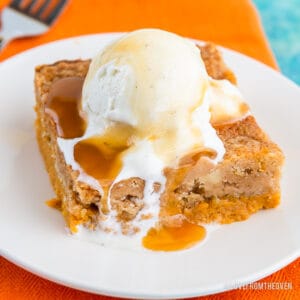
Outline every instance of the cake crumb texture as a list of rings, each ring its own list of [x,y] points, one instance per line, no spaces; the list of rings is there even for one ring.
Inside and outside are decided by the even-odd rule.
[[[278,146],[270,140],[258,125],[253,116],[249,116],[235,123],[214,126],[218,135],[224,144],[226,152],[223,160],[215,166],[210,166],[205,159],[201,160],[187,172],[182,181],[170,191],[171,196],[162,194],[160,218],[165,224],[177,226],[178,215],[185,216],[190,222],[199,224],[212,222],[229,223],[246,219],[252,214],[261,209],[276,207],[280,201],[280,172],[284,157]],[[35,125],[38,143],[48,173],[58,201],[61,201],[61,207],[62,213],[71,231],[76,232],[79,223],[93,230],[101,221],[103,217],[100,212],[103,208],[100,193],[85,183],[78,180],[78,171],[74,171],[66,163],[57,143],[58,134],[55,122],[45,110],[45,106],[51,86],[54,82],[62,78],[73,77],[85,78],[91,60],[77,60],[73,61],[60,61],[54,64],[38,66],[35,73],[36,111],[37,116]],[[116,210],[118,220],[123,223],[124,233],[129,224],[143,207],[143,193],[145,182],[140,178],[129,178],[114,185],[111,190],[111,207]],[[215,79],[227,79],[236,85],[236,79],[233,73],[225,64],[220,53],[213,44],[208,43],[200,47],[202,57],[209,75]],[[172,170],[168,170],[166,174],[167,184],[172,180]],[[160,189],[159,184],[155,189]]]

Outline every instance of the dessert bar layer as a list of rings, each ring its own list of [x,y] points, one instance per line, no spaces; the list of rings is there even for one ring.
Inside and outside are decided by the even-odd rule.
[[[228,223],[246,219],[253,213],[261,209],[275,207],[280,202],[280,171],[283,160],[282,152],[259,127],[254,117],[251,115],[234,123],[215,126],[216,131],[225,146],[226,152],[223,161],[213,167],[209,166],[205,173],[206,163],[198,164],[187,175],[184,180],[171,190],[171,197],[161,197],[161,216],[164,221],[172,224],[172,214],[183,214],[193,223],[206,223],[214,221],[222,223]],[[62,78],[75,77],[85,78],[90,64],[90,60],[76,60],[74,61],[61,61],[51,65],[37,66],[35,76],[36,106],[36,130],[39,146],[57,198],[61,202],[62,212],[71,230],[76,232],[76,224],[84,224],[92,228],[100,221],[99,214],[101,207],[101,194],[89,185],[78,180],[78,173],[65,163],[64,154],[60,151],[57,140],[58,133],[55,121],[46,111],[46,102],[53,83]],[[140,178],[131,178],[113,186],[111,193],[111,204],[117,211],[120,221],[127,222],[133,219],[137,214],[141,206],[140,202],[143,195],[144,181]],[[199,48],[209,75],[216,79],[226,79],[236,84],[235,75],[225,65],[219,52],[213,44],[207,44]],[[172,176],[172,172],[166,172],[167,177]]]

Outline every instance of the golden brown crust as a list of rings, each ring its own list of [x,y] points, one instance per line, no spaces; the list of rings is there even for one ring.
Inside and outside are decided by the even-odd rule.
[[[216,46],[212,43],[207,43],[202,46],[199,46],[202,58],[205,64],[206,69],[208,73],[212,78],[217,79],[226,79],[233,83],[235,85],[237,81],[235,76],[233,72],[227,67],[221,55]]]
[[[161,201],[162,209],[162,216],[166,222],[170,223],[170,219],[164,217],[171,211],[182,214],[193,222],[206,222],[217,221],[223,223],[228,223],[245,219],[250,215],[260,209],[274,207],[279,204],[280,194],[279,184],[280,176],[280,169],[283,162],[283,156],[281,151],[258,126],[254,117],[250,116],[240,121],[230,124],[215,126],[216,131],[223,142],[226,149],[224,160],[216,166],[203,173],[203,164],[198,166],[189,172],[181,184],[174,191],[173,203],[165,202],[163,196]],[[77,180],[77,173],[71,170],[70,166],[66,165],[63,155],[58,148],[56,126],[50,116],[46,114],[44,105],[51,85],[58,79],[77,76],[85,77],[91,60],[78,60],[76,61],[61,61],[51,65],[40,66],[36,68],[35,82],[36,98],[37,102],[36,107],[37,116],[36,127],[38,142],[53,186],[57,196],[62,202],[62,210],[68,224],[72,231],[75,231],[77,224],[82,223],[93,228],[99,221],[100,194],[88,185]],[[124,191],[124,185],[116,185],[112,194],[112,203],[118,211],[118,217],[125,221],[131,220],[143,206],[143,202],[141,201],[144,181],[139,179],[133,179],[135,184],[130,181]],[[216,79],[227,79],[234,83],[236,82],[234,75],[224,63],[220,54],[214,45],[208,44],[201,47],[201,53],[210,76]]]
[[[54,121],[45,111],[45,104],[50,87],[55,81],[61,78],[72,77],[76,76],[81,77],[85,77],[87,72],[90,61],[88,60],[84,61],[79,60],[75,61],[60,61],[51,65],[37,66],[35,76],[36,112],[37,116],[36,123],[36,130],[37,138],[40,150],[45,162],[46,168],[49,174],[51,182],[57,197],[62,203],[62,212],[72,232],[76,231],[76,225],[80,223],[85,223],[89,226],[94,226],[95,220],[98,216],[97,204],[100,200],[99,192],[93,189],[88,185],[77,180],[78,173],[73,171],[70,166],[66,165],[63,155],[59,149],[57,142],[57,128]]]
[[[172,197],[168,197],[166,201],[162,200],[162,208],[161,212],[162,216],[167,215],[171,211],[175,214],[183,214],[189,219],[195,222],[204,223],[215,221],[222,223],[230,223],[234,221],[239,221],[247,218],[253,213],[263,208],[271,208],[277,206],[280,200],[280,187],[279,182],[281,174],[280,170],[284,158],[282,153],[278,146],[272,142],[262,130],[258,126],[253,116],[248,117],[235,123],[220,126],[216,127],[217,133],[221,139],[226,149],[226,153],[222,161],[216,166],[206,167],[205,159],[199,161],[196,166],[189,171],[182,182],[182,184],[175,189]]]

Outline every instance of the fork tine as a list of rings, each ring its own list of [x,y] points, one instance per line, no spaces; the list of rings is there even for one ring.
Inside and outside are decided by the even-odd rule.
[[[31,10],[38,1],[39,0],[31,0],[31,2],[27,4],[27,5],[26,7],[21,10],[25,12],[23,13],[30,13]]]
[[[44,21],[46,24],[50,25],[56,18],[60,13],[65,5],[67,1],[65,0],[61,0],[48,16],[46,18]]]
[[[23,0],[12,0],[9,5],[12,9],[13,8],[18,9],[22,1]]]
[[[51,1],[52,0],[45,0],[43,4],[40,7],[35,14],[36,17],[40,19],[42,15],[47,8]]]

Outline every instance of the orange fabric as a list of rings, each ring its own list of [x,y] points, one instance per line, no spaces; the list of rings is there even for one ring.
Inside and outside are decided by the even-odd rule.
[[[5,259],[0,257],[0,299],[3,300],[58,300],[109,300],[120,299],[104,296],[100,296],[62,286],[41,278],[18,267]],[[293,287],[291,290],[268,290],[264,289],[258,290],[251,289],[243,290],[234,290],[213,295],[194,298],[189,300],[263,300],[267,299],[272,300],[295,300],[300,299],[300,284],[299,280],[300,274],[300,258],[293,263],[281,270],[257,282],[291,282]]]
[[[51,41],[77,35],[103,32],[122,31],[128,31],[145,27],[156,27],[171,31],[189,37],[204,40],[211,40],[217,43],[244,53],[274,67],[276,63],[266,41],[256,12],[251,1],[242,0],[127,0],[73,0],[48,33],[39,37],[23,39],[12,42],[3,52],[0,57],[3,59],[29,48]],[[8,0],[0,0],[0,8],[9,2]]]
[[[184,36],[204,40],[210,40],[253,57],[275,68],[277,67],[276,63],[267,43],[256,11],[252,3],[247,0],[130,0],[124,1],[120,0],[72,0],[57,22],[48,33],[39,37],[23,39],[12,42],[0,55],[0,61],[26,49],[51,41],[77,35],[93,33],[119,31],[127,31],[144,27],[156,27],[175,32]],[[0,299],[29,299],[33,300],[42,299],[114,299],[109,297],[94,295],[65,287],[40,278],[18,267],[4,259],[0,257]],[[293,290],[235,290],[201,298],[202,299],[300,299],[300,259],[259,282],[291,282]],[[0,9],[10,1],[0,0]]]

